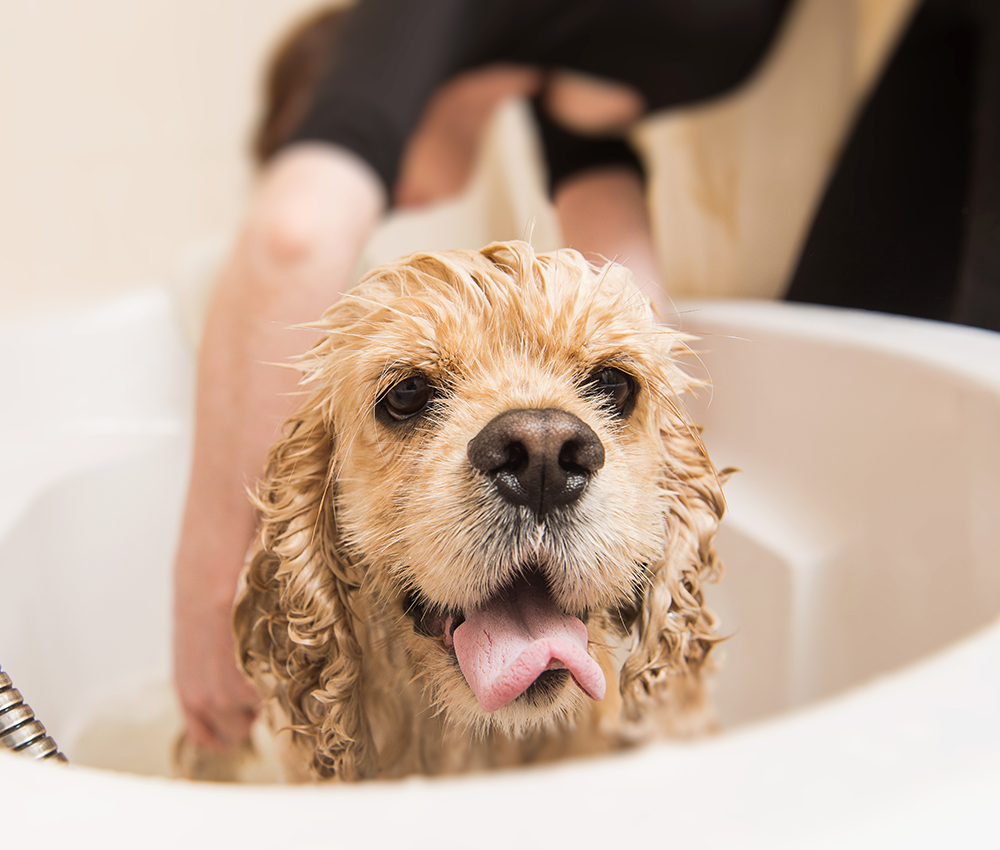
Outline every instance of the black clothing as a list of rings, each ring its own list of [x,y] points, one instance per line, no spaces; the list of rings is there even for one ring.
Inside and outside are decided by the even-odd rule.
[[[789,300],[865,309],[964,323],[1000,331],[1000,4],[994,0],[926,0],[912,19],[859,117],[818,210],[787,293]]]
[[[431,96],[443,82],[465,70],[501,62],[577,71],[626,83],[641,93],[651,111],[707,100],[740,84],[764,56],[780,24],[788,0],[444,0],[363,0],[348,12],[327,71],[310,110],[292,141],[319,140],[334,142],[355,152],[372,165],[392,194],[403,150]],[[574,172],[603,163],[639,163],[624,139],[583,137],[545,122],[542,137],[553,186]]]

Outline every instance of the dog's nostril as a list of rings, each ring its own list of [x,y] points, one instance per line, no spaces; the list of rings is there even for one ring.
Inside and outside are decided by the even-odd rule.
[[[468,456],[472,466],[492,478],[499,494],[510,503],[531,508],[536,514],[541,515],[556,507],[570,504],[580,497],[592,475],[604,465],[604,447],[592,429],[576,416],[557,409],[508,411],[496,417],[468,444]]]
[[[508,444],[503,448],[506,460],[498,466],[496,471],[515,473],[526,465],[528,461],[528,451],[522,443],[514,441]]]
[[[594,434],[595,440],[591,441],[570,440],[565,443],[560,450],[559,459],[560,466],[568,472],[576,472],[584,474],[588,474],[596,471],[604,465],[604,451],[603,446]]]

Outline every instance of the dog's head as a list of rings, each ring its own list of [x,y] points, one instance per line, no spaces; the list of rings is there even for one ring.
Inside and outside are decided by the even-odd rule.
[[[573,250],[536,256],[528,244],[510,242],[475,252],[423,252],[375,270],[325,314],[319,326],[326,335],[303,360],[304,386],[310,395],[272,451],[258,500],[262,516],[261,539],[235,619],[246,670],[279,680],[278,695],[297,728],[315,738],[317,770],[349,777],[374,758],[359,693],[365,676],[394,674],[362,656],[387,650],[408,660],[399,677],[418,680],[429,700],[454,723],[515,735],[568,717],[609,689],[620,692],[622,717],[636,722],[646,708],[671,701],[676,709],[699,698],[698,674],[712,641],[713,621],[702,601],[701,584],[718,573],[712,541],[723,508],[718,478],[679,402],[692,383],[677,362],[688,350],[681,335],[654,322],[647,302],[622,266],[593,267]],[[629,640],[632,651],[620,672],[611,659],[611,649]],[[371,625],[387,623],[372,642]]]

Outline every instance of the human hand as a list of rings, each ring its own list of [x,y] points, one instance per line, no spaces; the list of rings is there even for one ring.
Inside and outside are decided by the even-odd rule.
[[[181,705],[186,735],[194,742],[217,751],[224,751],[238,746],[247,740],[258,709],[260,697],[237,668],[228,610],[224,617],[197,611],[197,606],[189,606],[178,615],[174,643],[175,681]]]
[[[236,584],[234,574],[239,567],[243,547],[231,546],[239,564],[217,560],[226,557],[223,536],[214,533],[214,523],[228,520],[232,531],[245,530],[246,518],[237,513],[228,517],[212,517],[196,510],[198,493],[191,492],[175,573],[174,675],[187,737],[196,744],[221,752],[237,747],[248,739],[261,698],[238,669],[231,623],[231,613]]]

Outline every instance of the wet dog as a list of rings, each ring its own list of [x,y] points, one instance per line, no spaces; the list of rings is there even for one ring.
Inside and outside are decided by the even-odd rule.
[[[240,663],[264,696],[281,748],[286,779],[362,778],[454,772],[612,750],[655,734],[692,734],[713,723],[703,681],[717,626],[703,599],[702,586],[722,572],[712,543],[724,508],[718,475],[681,403],[696,384],[679,365],[690,352],[683,335],[655,322],[648,303],[622,265],[593,266],[572,250],[537,256],[526,243],[512,242],[471,251],[417,253],[372,271],[316,324],[324,337],[299,363],[305,400],[271,451],[257,498],[261,519],[259,540],[245,571],[234,617]]]

